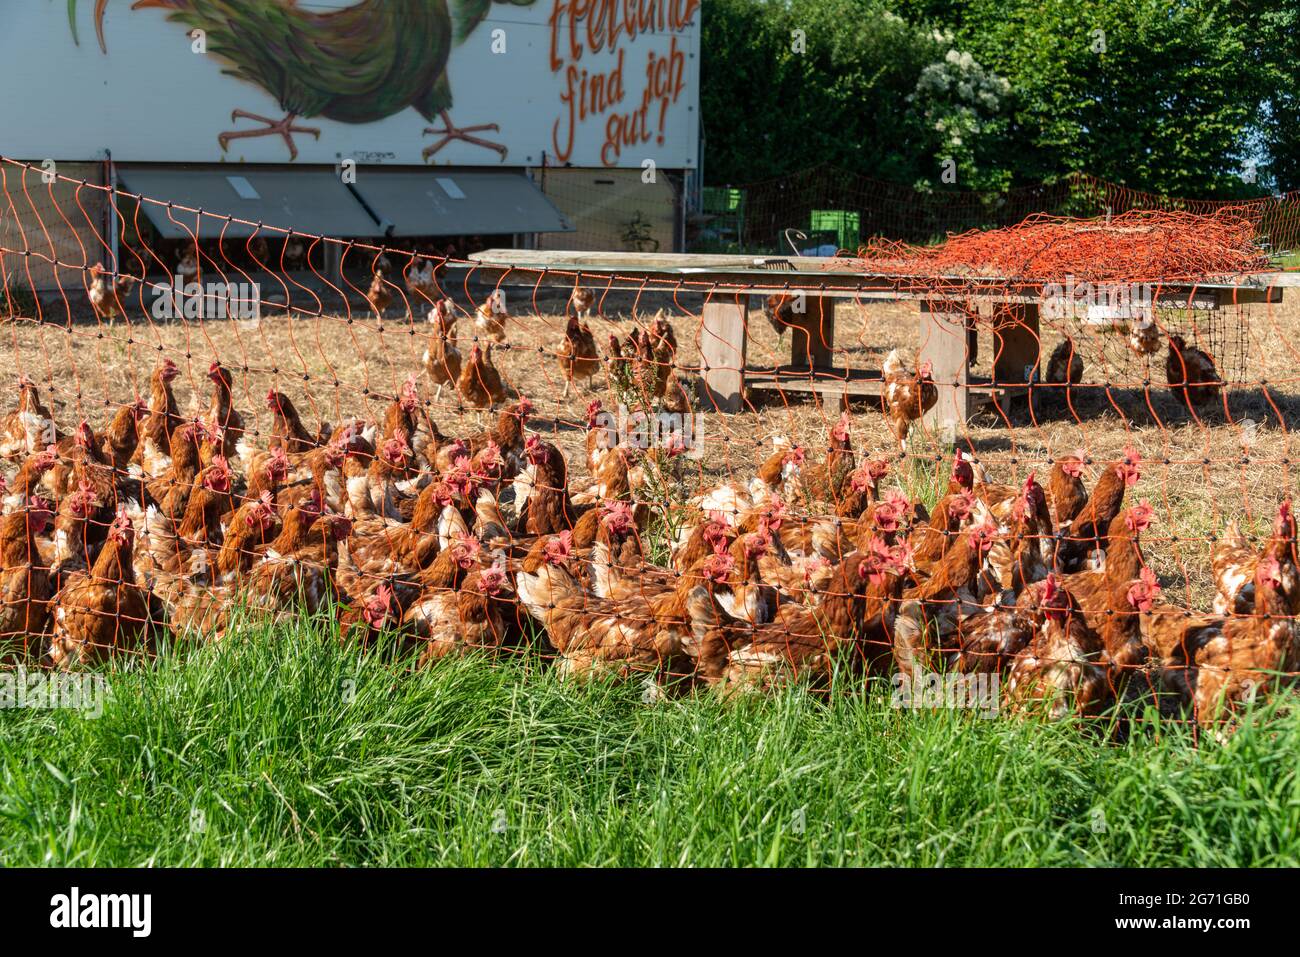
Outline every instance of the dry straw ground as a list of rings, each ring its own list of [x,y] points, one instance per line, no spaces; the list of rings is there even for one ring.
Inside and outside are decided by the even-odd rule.
[[[1096,468],[1132,443],[1147,459],[1136,495],[1151,500],[1160,518],[1146,539],[1148,556],[1172,597],[1202,608],[1208,604],[1210,536],[1235,517],[1257,533],[1292,482],[1290,462],[1296,455],[1290,429],[1300,413],[1300,392],[1296,386],[1300,309],[1295,302],[1194,316],[1225,369],[1227,406],[1198,419],[1180,408],[1164,384],[1163,353],[1150,369],[1152,387],[1144,391],[1145,368],[1116,341],[1079,340],[1089,366],[1071,411],[1052,401],[1033,420],[1024,403],[980,414],[954,440],[986,463],[993,481],[1015,481],[1053,455],[1086,448]],[[65,426],[87,416],[98,427],[112,407],[146,391],[149,374],[159,355],[170,356],[184,371],[175,388],[183,410],[196,395],[207,397],[207,366],[215,358],[234,369],[238,406],[261,430],[270,425],[262,397],[273,386],[295,399],[308,425],[355,414],[377,418],[402,381],[419,366],[429,329],[422,316],[413,321],[396,304],[379,320],[360,298],[326,307],[330,314],[319,318],[316,303],[304,295],[293,299],[294,311],[251,321],[149,321],[137,306],[132,322],[98,323],[77,298],[43,303],[44,323],[19,318],[4,325],[0,372],[11,385],[24,373],[39,383]],[[566,451],[576,483],[586,479],[582,458],[584,408],[595,395],[616,406],[603,375],[562,401],[563,381],[554,355],[563,339],[565,296],[552,291],[533,297],[531,292],[510,295],[509,343],[494,354],[511,388],[531,398],[538,410],[532,425]],[[755,397],[750,409],[738,415],[705,414],[703,458],[687,466],[687,486],[750,473],[778,434],[788,435],[818,458],[840,406],[795,393]],[[919,342],[914,302],[841,304],[835,345],[837,364],[877,368],[891,347],[914,354]],[[690,371],[699,361],[701,295],[609,294],[590,323],[602,348],[611,332],[622,337],[660,311],[672,321],[680,346],[680,365]],[[933,489],[937,456],[950,454],[939,436],[914,435],[912,462],[896,462],[895,474],[909,491]],[[899,455],[873,400],[854,401],[854,445],[867,454]],[[751,312],[750,365],[769,366],[789,361],[789,335],[780,340],[756,310]],[[486,415],[460,407],[449,389],[435,403],[432,388],[424,389],[431,413],[445,433],[476,429]],[[482,299],[485,290],[473,288],[454,295],[462,308]],[[462,318],[457,331],[467,353],[473,324]],[[1060,329],[1044,329],[1044,353],[1061,339]],[[1185,329],[1193,317],[1182,312],[1161,319]],[[986,372],[992,350],[986,336],[980,362]]]

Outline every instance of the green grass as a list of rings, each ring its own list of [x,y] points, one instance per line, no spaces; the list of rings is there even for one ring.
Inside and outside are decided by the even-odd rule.
[[[1199,749],[1176,727],[1119,746],[1105,744],[1070,727],[960,712],[913,712],[890,709],[888,691],[836,695],[828,705],[796,690],[774,698],[726,704],[707,695],[646,705],[638,685],[575,686],[555,679],[538,659],[451,661],[416,675],[350,652],[305,627],[177,656],[110,676],[114,694],[97,720],[69,711],[0,711],[0,862],[9,865],[1040,865],[1293,865],[1300,861],[1300,801],[1295,756],[1300,750],[1300,714],[1257,713],[1221,747],[1203,739]]]

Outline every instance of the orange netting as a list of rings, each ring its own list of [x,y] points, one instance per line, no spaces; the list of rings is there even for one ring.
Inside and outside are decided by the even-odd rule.
[[[1135,210],[1105,219],[1080,219],[1035,215],[1012,227],[962,233],[933,246],[918,246],[885,239],[872,240],[857,250],[866,270],[906,276],[983,276],[1004,279],[1052,281],[1069,275],[1089,282],[1196,281],[1264,270],[1269,262],[1256,243],[1256,226],[1237,209],[1229,208],[1207,215],[1178,211]]]
[[[887,679],[911,706],[1033,709],[1110,720],[1122,731],[1152,713],[1209,723],[1300,674],[1300,571],[1289,499],[1300,388],[1299,320],[1282,274],[1226,284],[1222,275],[1263,268],[1250,222],[1228,211],[1123,213],[1103,222],[1032,218],[1016,228],[955,237],[934,249],[868,243],[865,266],[767,272],[763,263],[697,261],[681,274],[646,260],[599,266],[494,263],[453,257],[472,237],[385,243],[334,239],[197,209],[0,159],[0,272],[9,399],[0,410],[0,455],[6,462],[0,534],[0,654],[7,666],[83,668],[185,642],[237,639],[236,605],[262,617],[311,613],[337,623],[342,640],[390,649],[402,670],[454,654],[539,654],[566,674],[636,679],[657,695],[758,690],[798,680],[818,688]],[[1072,278],[1153,290],[1064,301],[1045,290]]]

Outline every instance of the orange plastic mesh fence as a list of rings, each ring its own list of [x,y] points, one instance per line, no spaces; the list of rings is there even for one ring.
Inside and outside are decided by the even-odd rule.
[[[872,241],[858,251],[868,270],[891,274],[966,277],[990,276],[1001,279],[1053,279],[1070,276],[1080,281],[1120,283],[1202,281],[1210,277],[1263,271],[1269,260],[1254,243],[1255,227],[1239,208],[1228,208],[1208,215],[1150,210],[1131,211],[1103,221],[1073,219],[1036,215],[1011,228],[962,233],[934,246],[919,247],[886,240]]]
[[[0,414],[0,454],[7,462],[0,534],[0,652],[6,666],[80,668],[223,637],[240,616],[315,614],[341,620],[341,640],[389,648],[401,667],[432,666],[444,655],[538,652],[569,675],[635,678],[657,694],[762,689],[797,681],[816,689],[888,678],[899,702],[1115,718],[1119,731],[1148,714],[1210,722],[1298,673],[1296,523],[1289,507],[1298,316],[1284,277],[1265,278],[1256,220],[1238,210],[1135,212],[1086,221],[1044,217],[923,247],[877,242],[793,281],[756,272],[672,275],[659,268],[580,273],[560,268],[493,268],[428,252],[329,239],[266,223],[232,241],[234,218],[122,193],[0,160],[0,264],[10,398]],[[152,207],[190,233],[181,243],[159,241],[147,221]]]

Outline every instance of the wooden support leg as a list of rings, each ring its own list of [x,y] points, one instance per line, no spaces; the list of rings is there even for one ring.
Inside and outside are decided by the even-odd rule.
[[[993,385],[1013,386],[1026,384],[1034,372],[1038,370],[1040,358],[1039,316],[1037,303],[1008,303],[996,305],[993,316],[994,354]]]
[[[791,368],[797,371],[812,371],[828,369],[832,366],[836,301],[832,298],[821,296],[806,295],[803,300],[805,307],[803,313],[795,311],[795,322],[792,326]]]
[[[966,310],[961,304],[944,300],[922,300],[920,317],[920,362],[929,362],[938,393],[938,400],[925,418],[925,425],[932,430],[942,430],[946,426],[960,431],[966,424],[969,405],[967,385],[969,378],[969,360]]]
[[[323,246],[324,266],[323,274],[328,281],[342,288],[343,284],[341,263],[342,259],[342,244],[338,242],[325,242]]]
[[[744,391],[744,375],[747,353],[746,329],[747,315],[746,297],[738,296],[738,301],[724,300],[707,302],[703,308],[700,349],[702,358],[705,397],[716,411],[732,413],[741,411]]]

